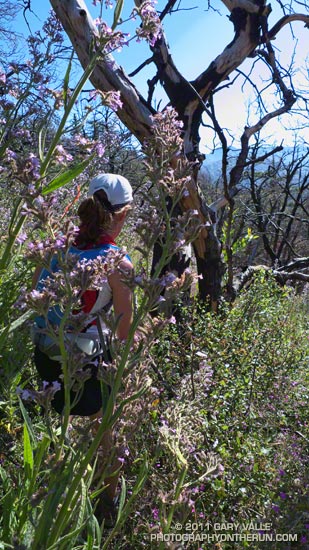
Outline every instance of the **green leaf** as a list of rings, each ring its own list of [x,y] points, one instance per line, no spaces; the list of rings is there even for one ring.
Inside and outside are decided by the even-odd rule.
[[[28,436],[29,434],[33,443],[36,443],[36,438],[35,434],[33,430],[31,421],[27,412],[22,401],[19,396],[18,396],[20,408],[26,425],[27,426]]]
[[[81,479],[81,490],[80,494],[81,500],[79,507],[80,508],[76,510],[78,513],[77,522],[76,527],[79,531],[80,532],[83,526],[84,519],[86,514],[87,498],[87,488],[85,483],[83,479]]]
[[[4,346],[6,342],[9,332],[9,327],[5,327],[5,328],[1,330],[0,335],[0,351]]]
[[[0,330],[0,350],[1,350],[8,335],[15,331],[18,328],[33,315],[33,313],[29,311],[28,311],[21,316],[13,322],[8,326]]]
[[[64,104],[66,107],[67,103],[68,95],[69,84],[69,80],[71,72],[72,64],[72,60],[74,55],[74,51],[73,49],[65,75],[64,79],[63,90],[63,96]]]
[[[40,161],[43,162],[44,158],[45,139],[46,135],[46,126],[44,123],[40,129],[39,128],[38,139],[38,148]]]
[[[28,431],[26,421],[24,424],[23,436],[24,448],[24,465],[26,476],[30,479],[32,475],[33,469],[33,451],[31,445],[29,433]]]
[[[117,518],[117,522],[120,517],[122,513],[122,511],[124,507],[126,495],[126,483],[124,477],[122,477],[121,480],[121,489],[119,505],[118,513]]]
[[[124,0],[117,0],[116,6],[115,6],[113,22],[112,26],[112,30],[116,30],[115,29],[119,21],[121,13],[123,8],[124,2]]]
[[[93,159],[95,155],[93,153],[90,157],[84,160],[72,168],[61,174],[55,178],[43,189],[42,194],[45,195],[51,193],[57,189],[62,187],[70,182],[85,170],[85,169],[90,163]]]

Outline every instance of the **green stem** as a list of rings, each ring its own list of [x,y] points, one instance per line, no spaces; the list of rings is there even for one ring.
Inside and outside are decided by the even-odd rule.
[[[184,465],[181,470],[179,478],[177,484],[173,501],[173,503],[170,508],[169,512],[165,529],[165,532],[170,532],[171,525],[173,518],[178,499],[180,495],[183,488],[184,483],[188,468],[187,465]]]
[[[17,238],[27,216],[23,215],[19,219],[14,228],[9,231],[9,237],[0,261],[0,272],[6,269],[10,261],[11,257],[11,253],[14,246]],[[14,214],[14,217],[16,217],[18,208],[20,205],[20,201],[16,207]],[[12,219],[11,226],[13,222]]]
[[[55,149],[60,139],[69,116],[71,111],[74,106],[77,99],[84,85],[90,76],[94,69],[100,53],[98,50],[94,56],[85,70],[82,76],[73,92],[61,121],[47,153],[44,161],[42,162],[40,172],[42,177],[46,176],[45,175]]]

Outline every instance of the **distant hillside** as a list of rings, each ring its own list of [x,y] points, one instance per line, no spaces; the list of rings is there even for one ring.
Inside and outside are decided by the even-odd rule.
[[[204,161],[199,173],[199,179],[202,186],[203,186],[203,180],[205,181],[216,183],[220,180],[222,167],[222,148],[218,148],[212,153],[207,155],[205,161]],[[271,156],[263,162],[261,162],[257,165],[259,170],[264,171],[275,161],[276,165],[283,156],[284,158],[284,165],[286,165],[293,160],[294,148],[286,146],[282,151]],[[239,150],[235,148],[231,148],[229,154],[229,161],[228,174],[235,164]],[[303,146],[298,148],[298,156],[304,155],[308,151],[308,147]],[[260,156],[265,154],[272,148],[265,148],[260,149]],[[307,163],[309,168],[309,157]]]

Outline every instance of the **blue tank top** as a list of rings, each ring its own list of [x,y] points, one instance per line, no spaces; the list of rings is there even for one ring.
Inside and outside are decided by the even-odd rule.
[[[104,258],[110,250],[119,250],[119,247],[111,244],[106,244],[100,245],[85,250],[77,248],[73,246],[69,249],[69,253],[76,254],[79,258],[79,260],[85,260],[87,261],[95,259],[98,257],[102,257],[102,262],[104,262]],[[42,269],[36,287],[39,292],[44,289],[44,283],[47,278],[50,277],[60,269],[57,256],[52,259],[50,271],[45,268]],[[63,317],[63,311],[60,304],[57,304],[49,309],[47,317],[49,322],[53,325],[59,326]],[[46,328],[45,316],[36,316],[35,321],[38,328]],[[129,256],[125,257],[130,260]],[[95,291],[86,291],[89,292],[97,292]]]

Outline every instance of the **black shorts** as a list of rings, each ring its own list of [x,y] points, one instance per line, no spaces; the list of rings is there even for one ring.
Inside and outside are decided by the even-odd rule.
[[[110,392],[109,386],[98,380],[96,375],[97,369],[92,363],[83,367],[85,369],[90,368],[92,372],[91,378],[85,381],[78,402],[71,408],[70,412],[72,415],[89,416],[97,413],[105,408],[106,403],[103,404],[102,393],[107,394]],[[61,384],[61,389],[55,393],[54,397],[51,403],[52,407],[60,414],[62,414],[65,400],[63,380],[59,377],[62,373],[61,363],[53,360],[36,346],[34,352],[34,362],[40,376],[44,381],[51,382],[57,381]],[[72,403],[76,397],[76,392],[71,389],[70,396],[70,402]],[[102,392],[102,385],[104,385],[108,392]]]

